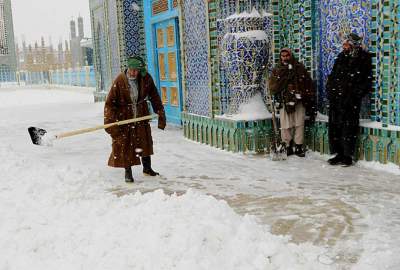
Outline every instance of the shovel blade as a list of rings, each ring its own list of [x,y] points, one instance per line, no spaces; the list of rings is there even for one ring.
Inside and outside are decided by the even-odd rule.
[[[271,147],[270,154],[271,160],[274,161],[279,161],[286,160],[287,158],[287,153],[286,148],[280,144],[278,145],[273,145],[273,147]]]
[[[42,141],[43,135],[44,137],[47,132],[47,131],[43,129],[35,127],[29,127],[28,130],[30,136],[33,144],[38,145],[42,145]]]

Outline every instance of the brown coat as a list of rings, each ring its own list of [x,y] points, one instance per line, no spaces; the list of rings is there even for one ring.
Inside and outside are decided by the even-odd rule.
[[[106,132],[110,134],[112,138],[112,151],[108,162],[108,166],[124,168],[140,164],[139,156],[149,156],[153,154],[153,144],[149,120],[115,127],[106,129]],[[114,81],[106,100],[104,110],[104,124],[106,124],[133,118],[132,100],[130,96],[130,92],[128,80],[126,73],[122,71]],[[159,114],[158,127],[164,130],[165,124],[165,115],[163,106],[159,95],[153,81],[152,77],[147,73],[144,77],[138,76],[138,85],[139,93],[136,107],[137,117],[145,116],[150,114],[147,102],[148,99],[152,106],[154,112]]]
[[[276,96],[279,100],[285,104],[292,102],[296,104],[300,102],[305,106],[306,110],[309,115],[315,111],[315,89],[311,78],[303,64],[302,64],[292,57],[290,62],[294,68],[291,70],[289,70],[287,65],[284,65],[280,62],[277,67],[273,69],[272,73],[269,79],[269,87],[271,94]],[[301,98],[300,100],[296,98],[296,94],[300,94]]]

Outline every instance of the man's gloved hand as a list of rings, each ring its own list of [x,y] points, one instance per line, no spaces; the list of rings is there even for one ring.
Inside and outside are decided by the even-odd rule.
[[[159,116],[158,119],[158,128],[162,130],[164,130],[166,126],[166,118],[164,110],[161,110],[157,112],[158,116]]]

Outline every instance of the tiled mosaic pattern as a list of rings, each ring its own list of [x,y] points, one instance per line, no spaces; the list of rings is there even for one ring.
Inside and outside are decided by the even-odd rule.
[[[209,55],[208,41],[209,35],[207,29],[208,22],[206,17],[208,9],[204,0],[188,0],[183,2],[182,7],[183,17],[191,19],[185,19],[183,23],[184,40],[185,80],[186,98],[185,103],[187,112],[205,116],[209,116],[211,112],[210,95],[211,95],[209,69],[210,68],[208,59]]]
[[[311,0],[282,0],[278,1],[273,1],[274,27],[274,39],[275,63],[279,57],[280,48],[287,47],[292,49],[298,60],[304,64],[309,71],[313,74],[313,70],[316,68],[313,64],[312,31],[312,23],[313,19],[312,4]]]
[[[270,148],[272,124],[270,119],[258,121],[232,121],[215,118],[205,117],[183,113],[183,122],[184,136],[189,139],[200,143],[209,145],[226,151],[248,153],[268,153]],[[356,150],[356,156],[357,160],[376,161],[383,163],[391,162],[400,166],[400,131],[393,131],[360,127],[360,136]],[[306,122],[305,139],[305,145],[313,151],[323,154],[330,154],[328,138],[328,127],[326,122],[317,122],[314,126],[309,126]]]
[[[385,164],[389,162],[396,164],[400,166],[400,132],[387,130],[369,128],[365,127],[360,127],[360,135],[356,149],[356,158],[360,160],[375,161]],[[329,150],[328,131],[328,127],[326,122],[317,122],[314,126],[306,128],[306,144],[311,150],[325,154],[330,154]]]
[[[119,54],[120,66],[120,70],[123,70],[126,66],[126,50],[125,35],[124,31],[125,27],[124,10],[124,0],[116,0],[117,21],[118,40],[113,41],[118,43]]]
[[[143,19],[141,10],[142,10],[140,5],[142,1],[136,0],[123,0],[124,29],[126,57],[141,54],[143,54],[141,43],[143,43],[144,38],[141,34],[142,29],[141,24],[143,24]],[[137,10],[136,6],[140,8],[140,10]]]
[[[244,149],[251,143],[259,145],[256,141],[259,136],[246,137],[236,136],[228,124],[209,117],[213,114],[226,113],[228,101],[227,77],[219,65],[219,46],[226,30],[221,20],[236,12],[250,11],[252,7],[268,10],[271,4],[274,15],[274,50],[276,58],[281,47],[288,46],[292,48],[299,60],[305,64],[321,86],[329,72],[330,59],[336,55],[337,35],[335,27],[347,28],[345,23],[340,24],[340,20],[350,21],[354,29],[365,31],[366,43],[370,40],[370,50],[375,53],[374,62],[376,80],[372,111],[372,118],[386,125],[400,125],[400,82],[399,78],[400,64],[400,31],[399,27],[400,11],[398,0],[374,0],[368,1],[340,0],[284,0],[270,1],[224,0],[186,0],[180,2],[182,6],[183,23],[186,99],[187,113],[184,121],[186,137],[226,149],[233,146]],[[136,3],[142,10],[143,0],[90,0],[97,72],[101,75],[103,85],[108,85],[117,67],[116,54],[110,50],[119,50],[122,64],[127,54],[144,53],[143,13],[139,12],[135,18],[131,3]],[[359,150],[359,157],[368,160],[389,161],[400,164],[400,132],[362,128]],[[317,123],[313,131],[308,130],[307,143],[314,150],[327,153],[327,129],[324,123]],[[339,23],[330,17],[331,10],[338,11]],[[117,35],[119,42],[118,47],[111,43]],[[268,135],[267,129],[256,134]],[[136,34],[130,37],[126,35],[132,33],[132,28]],[[110,31],[119,33],[112,37]]]
[[[211,71],[211,78],[212,100],[212,115],[219,114],[220,110],[220,102],[221,98],[219,90],[219,84],[220,86],[219,77],[219,52],[217,34],[218,23],[217,18],[218,4],[218,0],[208,0],[208,11],[209,29],[210,51],[211,61],[210,65]]]
[[[254,9],[259,10],[269,10],[270,8],[270,2],[272,1],[266,0],[251,0],[253,1],[245,0],[219,0],[219,5],[218,3],[219,11],[219,19],[228,17],[229,16],[234,14],[235,13],[240,13],[245,11],[250,12]]]
[[[245,11],[250,12],[254,8],[260,12],[265,11],[269,11],[272,9],[271,2],[267,0],[251,1],[219,0],[218,3],[217,17],[216,34],[217,34],[216,41],[218,48],[218,56],[221,55],[222,40],[227,31],[224,19],[231,15]],[[216,114],[223,114],[228,111],[229,99],[229,93],[228,80],[226,71],[219,60],[218,66],[214,74],[218,81],[216,84],[216,90],[213,94],[218,103],[214,103],[213,107]],[[270,20],[264,22],[264,30],[271,39],[272,41],[272,24]],[[272,54],[270,54],[270,58],[268,62],[272,64]],[[271,65],[267,68],[271,69]]]
[[[117,0],[109,0],[108,5],[109,30],[109,38],[110,46],[111,68],[111,77],[114,78],[120,72],[121,68],[120,63],[121,61],[120,56],[119,43],[117,42],[119,39],[118,19]]]
[[[144,29],[142,7],[142,1],[138,0],[90,0],[90,5],[92,25],[92,33],[94,41],[94,50],[96,74],[96,100],[100,100],[104,98],[114,78],[126,65],[126,58],[131,55],[138,54],[144,56]]]
[[[111,82],[110,70],[109,53],[109,44],[107,34],[107,12],[106,8],[108,4],[102,0],[96,0],[90,2],[91,11],[92,31],[93,38],[94,42],[94,64],[96,72],[96,84],[97,92],[101,92],[106,90]]]
[[[229,96],[228,81],[225,71],[220,64],[220,59],[222,44],[223,33],[225,32],[225,28],[224,21],[222,20],[218,20],[217,23],[217,29],[218,35],[217,39],[218,49],[218,60],[217,67],[218,75],[217,80],[219,81],[217,87],[217,91],[213,93],[217,100],[218,98],[218,103],[213,106],[218,108],[220,110],[216,110],[216,114],[221,114],[225,113],[228,109]]]
[[[362,0],[364,1],[349,0],[345,1],[341,0],[324,0],[319,1],[320,19],[320,34],[319,38],[320,42],[319,72],[320,88],[319,102],[325,104],[325,87],[328,75],[329,75],[333,67],[336,56],[341,52],[344,38],[351,32],[356,33],[363,38],[363,44],[368,48],[370,37],[369,38],[371,15],[371,5],[368,1]]]
[[[275,57],[282,46],[291,45],[300,61],[304,62],[314,75],[318,61],[321,72],[318,77],[318,84],[323,88],[326,77],[329,72],[334,57],[338,51],[338,35],[335,28],[355,30],[365,36],[367,44],[369,36],[371,41],[370,49],[375,53],[374,62],[376,79],[372,110],[372,119],[382,122],[386,125],[400,125],[400,106],[399,53],[400,49],[399,34],[399,5],[397,1],[374,0],[370,1],[338,0],[331,1],[301,0],[282,0],[273,2],[274,18]],[[133,2],[142,7],[142,1],[136,0],[91,0],[95,52],[97,69],[100,74],[98,81],[102,89],[106,88],[112,78],[123,65],[126,55],[137,53],[143,54],[144,42],[136,42],[143,39],[143,28],[141,22],[143,14],[132,8]],[[225,112],[229,101],[226,76],[219,66],[219,43],[225,31],[220,19],[239,11],[250,11],[252,7],[268,9],[268,1],[211,0],[204,4],[204,9],[208,9],[209,25],[209,34],[211,62],[210,66],[212,77],[212,111],[216,114]],[[324,92],[320,91],[320,105],[324,98]],[[315,7],[319,9],[319,13],[311,12]],[[372,17],[369,31],[368,16]],[[209,98],[203,98],[203,101],[209,102]],[[118,47],[114,40],[119,40]]]
[[[182,118],[183,122],[184,136],[189,139],[200,143],[209,145],[226,151],[248,153],[264,153],[269,151],[272,140],[271,132],[272,128],[271,119],[252,121],[231,121],[222,119],[205,117],[202,116],[183,113]]]
[[[400,126],[399,103],[400,105],[399,92],[399,76],[400,72],[399,67],[400,45],[399,43],[400,37],[399,35],[400,31],[399,25],[400,11],[398,1],[394,1],[372,0],[372,34],[371,36],[372,44],[371,48],[376,56],[374,63],[376,68],[375,73],[376,80],[375,85],[375,93],[373,98],[372,115],[373,119],[377,121],[382,122],[384,126],[391,125],[396,125]]]
[[[229,104],[228,113],[233,114],[238,113],[239,106],[243,103],[245,103],[258,92],[261,91],[260,86],[263,75],[267,64],[270,41],[268,38],[264,39],[243,37],[238,38],[234,35],[239,34],[250,33],[250,31],[263,30],[264,24],[264,18],[260,16],[251,16],[253,17],[230,18],[224,20],[227,32],[222,40],[221,49],[221,63],[228,79],[229,97]]]

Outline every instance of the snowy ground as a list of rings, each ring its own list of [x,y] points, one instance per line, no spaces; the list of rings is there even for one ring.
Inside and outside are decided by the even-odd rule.
[[[233,154],[185,140],[179,127],[169,127],[164,132],[153,128],[156,154],[153,158],[153,167],[163,175],[155,178],[142,176],[140,167],[134,167],[135,184],[124,184],[122,170],[109,168],[106,164],[111,147],[109,137],[102,131],[63,139],[55,142],[53,147],[33,146],[26,131],[29,126],[39,126],[53,133],[102,124],[103,103],[94,104],[92,94],[82,89],[19,89],[0,89],[0,269],[265,269],[372,269],[400,269],[400,212],[400,171],[398,167],[364,163],[348,168],[326,166],[326,157],[309,152],[305,159],[294,157],[284,162],[271,162],[263,156]]]

